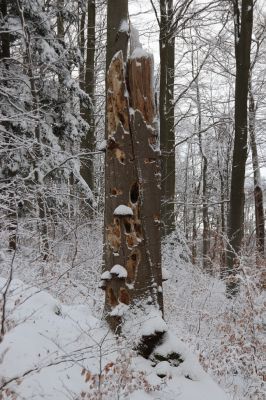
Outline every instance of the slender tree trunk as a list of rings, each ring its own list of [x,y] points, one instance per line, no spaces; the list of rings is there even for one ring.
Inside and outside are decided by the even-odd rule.
[[[0,31],[1,51],[0,58],[1,60],[10,58],[10,37],[9,33],[7,29],[3,29],[3,31]],[[0,1],[0,5],[1,19],[3,24],[8,21],[7,20],[8,11],[7,9],[8,1],[6,0],[2,0]],[[10,60],[6,60],[7,62]]]
[[[201,175],[198,183],[196,183],[195,170],[195,168],[193,160],[193,155],[192,157],[192,169],[193,173],[194,191],[193,195],[192,222],[192,263],[196,265],[197,257],[197,239],[198,235],[197,218],[197,203],[199,200],[199,196],[201,185]]]
[[[190,143],[188,146],[186,157],[185,177],[184,199],[183,214],[183,228],[186,240],[188,240],[188,196],[188,189],[189,173],[188,175],[189,170],[189,166],[190,148]]]
[[[84,74],[85,68],[84,69],[85,60],[85,25],[86,15],[86,11],[82,9],[79,10],[79,11],[81,15],[79,22],[79,49],[81,54],[82,60],[80,61],[79,68],[79,80],[80,88],[84,91],[85,73]],[[81,107],[82,109],[82,105],[81,103]]]
[[[60,42],[61,40],[61,44],[64,44],[64,34],[65,36],[64,27],[64,19],[63,15],[64,7],[64,0],[57,0],[57,36],[59,40]]]
[[[17,246],[17,223],[18,225],[17,216],[16,209],[17,209],[16,205],[15,192],[11,192],[9,195],[9,211],[10,209],[8,216],[9,222],[8,227],[9,233],[8,242],[8,246],[9,250],[16,250]]]
[[[164,235],[171,233],[175,228],[175,207],[174,203],[175,199],[175,150],[174,95],[175,58],[175,39],[172,31],[173,17],[173,0],[160,0],[160,12],[161,16],[160,27],[160,95],[159,103],[160,123],[160,140],[162,155],[162,198],[161,211]]]
[[[249,88],[249,129],[250,143],[252,155],[252,160],[254,180],[254,192],[255,214],[256,238],[256,246],[258,255],[263,258],[264,256],[265,228],[264,223],[263,193],[261,183],[260,170],[258,156],[256,138],[255,126],[256,108],[254,99],[252,91],[251,83],[250,81]],[[259,261],[259,256],[257,261]]]
[[[201,162],[202,166],[202,174],[201,172],[202,178],[202,220],[203,224],[202,247],[202,264],[204,269],[209,271],[210,267],[209,258],[210,245],[209,234],[209,218],[208,213],[207,190],[207,173],[208,163],[207,158],[203,150],[202,137],[201,130],[202,132],[202,113],[200,91],[198,79],[196,79],[197,106],[198,112],[198,129],[199,147],[202,160]]]
[[[225,276],[226,254],[225,249],[226,248],[225,243],[226,227],[225,210],[225,187],[223,171],[221,171],[218,165],[219,170],[220,186],[220,199],[221,203],[220,208],[220,222],[221,226],[220,230],[220,236],[219,240],[221,245],[220,260],[220,275],[223,279]],[[217,154],[217,158],[219,157]]]
[[[203,178],[202,185],[202,209],[203,231],[203,249],[202,256],[203,268],[211,272],[210,269],[209,255],[210,245],[209,218],[208,211],[207,188],[207,165],[208,167],[207,159],[203,152],[202,153],[202,180]]]
[[[94,116],[95,110],[95,53],[96,29],[96,13],[95,0],[87,0],[87,30],[86,53],[85,70],[81,72],[84,74],[84,85],[82,85],[83,90],[90,96],[90,103],[84,107],[83,105],[81,108],[81,112],[85,121],[88,123],[89,127],[87,132],[81,143],[81,148],[85,153],[94,151],[95,147],[95,120]],[[81,169],[80,171],[81,175],[92,191],[94,187],[94,169],[93,160],[91,154],[81,158]],[[84,22],[82,16],[81,23],[81,27],[84,32]],[[82,38],[83,32],[81,35],[81,45],[84,40]]]
[[[235,295],[238,290],[238,284],[236,276],[238,271],[239,259],[244,231],[244,210],[245,196],[244,192],[245,172],[245,168],[247,156],[247,127],[248,123],[247,112],[248,86],[250,63],[250,54],[253,18],[253,0],[242,0],[241,11],[239,8],[238,1],[234,0],[235,43],[236,72],[235,87],[235,132],[232,167],[231,178],[230,203],[230,208],[228,222],[228,234],[229,244],[227,250],[227,271],[229,275],[227,282],[227,292],[229,296]]]

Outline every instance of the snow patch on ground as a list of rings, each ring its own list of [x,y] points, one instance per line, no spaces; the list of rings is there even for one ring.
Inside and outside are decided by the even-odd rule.
[[[164,316],[169,330],[192,350],[208,375],[221,384],[231,400],[264,400],[263,387],[263,377],[253,374],[244,365],[253,355],[252,342],[253,338],[247,330],[256,323],[263,326],[263,321],[260,313],[253,319],[249,304],[241,297],[231,304],[226,297],[224,284],[219,278],[206,275],[195,265],[191,265],[189,258],[189,250],[179,233],[175,232],[167,238],[162,250],[164,267],[169,271],[170,279],[163,283],[164,307]],[[51,294],[53,299],[50,312],[57,322],[61,321],[68,304],[73,311],[71,318],[78,322],[73,329],[76,336],[82,335],[78,326],[88,315],[96,319],[106,335],[106,327],[99,319],[103,316],[104,292],[98,288],[102,272],[102,218],[94,219],[79,217],[77,213],[72,224],[56,227],[55,237],[51,244],[51,254],[48,261],[44,263],[38,255],[39,237],[33,234],[26,221],[20,220],[18,236],[19,244],[15,258],[12,263],[13,253],[5,249],[9,232],[1,232],[0,241],[0,275],[8,278],[12,264],[13,277],[21,279],[26,287],[26,293],[18,288],[15,294],[8,292],[8,301],[12,310],[8,310],[8,335],[21,320],[28,319],[32,312],[36,315],[38,310],[31,306],[27,312],[23,312],[19,320],[12,320],[12,314],[16,307],[14,301],[25,301],[25,308],[28,303],[25,299],[33,292],[37,296],[43,289]],[[124,322],[124,332],[129,341],[122,348],[132,348],[132,343],[137,340],[150,306],[137,312],[128,309],[121,317]],[[61,385],[55,387],[64,393],[57,399],[74,399],[74,395],[66,395],[65,385],[69,386],[69,378],[59,371],[69,367],[64,363],[27,374],[25,386],[32,375],[41,376],[41,386],[48,386],[42,380],[61,380]],[[91,332],[87,329],[82,343],[77,342],[76,352],[77,356],[82,348],[87,349],[86,361],[78,360],[80,364],[91,366],[91,372],[96,374],[99,369],[100,338],[93,344],[86,337]],[[149,382],[155,385],[162,383],[148,361],[135,357],[130,361],[126,354],[126,362],[134,367],[132,372],[126,372],[132,377],[136,371],[145,371],[145,378],[149,375]],[[108,338],[107,342],[103,339],[103,366],[110,360],[116,360],[120,352],[117,342]],[[177,391],[171,389],[169,381],[162,392],[145,396],[165,400],[181,399]],[[0,344],[0,382],[5,369],[5,357],[6,345]],[[263,350],[256,352],[254,362],[260,372],[263,367]],[[253,304],[255,312],[263,308],[264,297],[262,293]],[[70,380],[79,381],[80,376],[73,365],[70,369]],[[29,382],[33,395],[24,398],[41,398],[30,380]],[[117,376],[115,395],[109,396],[108,400],[114,398],[121,383],[120,372]],[[13,376],[16,376],[16,354],[12,353]],[[57,328],[60,343],[65,334],[64,329]],[[245,347],[236,346],[238,340],[244,340]],[[177,370],[185,372],[186,361]],[[230,333],[238,335],[232,344]],[[199,383],[197,387],[199,393],[196,400],[201,396],[201,388]],[[35,345],[28,344],[28,349],[34,351]],[[75,389],[78,393],[81,386],[74,383]],[[138,387],[140,397],[144,392],[142,387]],[[48,387],[44,393],[50,398]],[[48,340],[40,346],[45,349]],[[67,347],[72,361],[74,356]],[[192,382],[183,376],[185,383]],[[242,319],[243,310],[246,314],[245,320]],[[21,290],[22,300],[17,299]],[[113,343],[112,349],[105,345]],[[39,360],[39,357],[31,355],[33,359]],[[244,320],[246,324],[239,330]],[[262,342],[264,338],[256,336]],[[110,379],[106,386],[114,381]],[[39,307],[43,310],[42,301]],[[50,324],[47,330],[53,329]],[[216,400],[215,394],[211,400]],[[131,398],[132,394],[124,398]],[[182,396],[186,395],[183,389]],[[235,317],[239,318],[234,322]]]
[[[108,400],[117,396],[122,400],[131,399],[136,400],[153,399],[170,400],[178,398],[180,400],[226,400],[225,396],[221,390],[201,369],[197,361],[191,354],[189,350],[171,334],[167,333],[166,339],[159,349],[161,353],[168,353],[169,349],[181,352],[185,362],[176,368],[169,367],[167,374],[173,378],[158,378],[156,369],[150,361],[130,353],[130,347],[126,352],[124,343],[120,343],[110,332],[104,322],[92,316],[87,306],[81,305],[66,305],[58,301],[48,293],[37,288],[25,284],[17,279],[13,279],[7,294],[5,327],[6,331],[0,346],[0,389],[4,396],[7,389],[18,395],[18,398],[65,400],[70,398],[81,399],[81,393],[90,394],[90,399],[97,398],[99,391],[103,390],[101,399]],[[5,289],[6,279],[0,277],[0,286],[2,293]],[[102,383],[101,390],[97,384],[100,379]]]
[[[99,352],[98,343],[106,336],[106,343],[111,340],[110,335],[107,340],[106,329],[103,323],[91,315],[87,307],[80,305],[69,306],[62,304],[56,300],[48,293],[27,285],[16,279],[12,281],[8,292],[7,311],[5,325],[6,332],[0,345],[0,353],[2,360],[0,364],[0,374],[2,378],[0,386],[4,394],[4,389],[9,388],[23,398],[46,399],[67,399],[71,392],[78,393],[82,390],[87,390],[87,386],[81,374],[82,368],[89,368],[97,372],[99,363],[98,356]],[[5,280],[0,278],[0,286],[4,291],[5,285]],[[4,383],[10,381],[9,385]]]

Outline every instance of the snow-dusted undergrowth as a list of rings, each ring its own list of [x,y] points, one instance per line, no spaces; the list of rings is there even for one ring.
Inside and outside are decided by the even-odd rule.
[[[257,286],[256,276],[242,276],[242,284],[240,293],[234,300],[229,300],[225,295],[225,284],[217,277],[212,277],[208,274],[204,274],[197,266],[191,265],[185,243],[180,234],[174,233],[164,245],[163,260],[169,278],[164,285],[164,295],[165,317],[168,324],[176,334],[188,343],[198,357],[204,369],[222,385],[231,399],[236,400],[248,399],[253,400],[264,400],[264,355],[263,346],[265,342],[263,338],[263,314],[265,316],[265,298]],[[251,260],[243,261],[243,271],[249,272],[247,265],[252,265]]]
[[[223,283],[216,278],[211,278],[189,263],[185,245],[176,234],[169,238],[163,248],[164,264],[169,279],[164,283],[164,297],[165,317],[169,330],[166,341],[156,352],[160,355],[151,362],[138,357],[132,352],[126,339],[118,341],[110,334],[102,319],[103,292],[97,288],[101,278],[101,259],[102,255],[101,223],[80,225],[65,232],[60,232],[60,239],[54,242],[53,256],[44,265],[36,255],[33,243],[24,236],[12,262],[12,254],[3,250],[0,254],[0,290],[5,291],[5,279],[13,272],[12,281],[7,296],[5,327],[6,332],[0,345],[0,379],[3,398],[13,398],[54,399],[144,399],[217,400],[226,397],[210,377],[221,384],[231,400],[263,399],[260,358],[251,353],[246,344],[252,344],[249,327],[238,327],[237,316],[246,320],[255,315],[242,315],[241,299],[231,303],[225,297]],[[167,353],[177,353],[182,360],[181,364],[167,361]],[[246,334],[244,346],[238,341]],[[260,310],[260,299],[258,295],[256,309]],[[259,312],[256,313],[257,323],[261,321]],[[251,368],[255,363],[257,370],[252,372]]]
[[[150,399],[174,399],[177,394],[181,400],[190,400],[194,398],[199,400],[226,399],[225,395],[203,370],[186,346],[171,334],[167,334],[165,342],[155,351],[163,356],[173,352],[180,354],[184,361],[178,367],[172,366],[167,362],[157,364],[157,369],[151,362],[131,354],[125,347],[126,343],[117,341],[102,321],[93,317],[86,305],[64,305],[54,298],[50,294],[35,287],[30,287],[15,278],[10,285],[6,307],[7,315],[5,326],[6,332],[0,345],[0,387],[3,398],[14,398],[52,399],[56,400],[72,398],[109,399],[142,399],[146,397]],[[3,292],[7,281],[1,277],[0,286]]]

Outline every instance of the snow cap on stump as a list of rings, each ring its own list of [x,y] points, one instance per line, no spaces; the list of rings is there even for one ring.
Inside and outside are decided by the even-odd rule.
[[[116,275],[117,277],[122,279],[123,278],[127,278],[127,270],[122,266],[118,264],[117,264],[113,266],[110,272],[112,275]]]

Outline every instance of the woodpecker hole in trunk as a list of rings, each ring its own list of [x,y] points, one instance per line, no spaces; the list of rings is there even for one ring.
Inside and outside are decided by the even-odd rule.
[[[138,203],[137,202],[139,198],[139,186],[138,182],[136,182],[131,186],[130,193],[130,200],[132,204]]]

